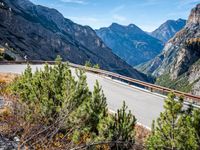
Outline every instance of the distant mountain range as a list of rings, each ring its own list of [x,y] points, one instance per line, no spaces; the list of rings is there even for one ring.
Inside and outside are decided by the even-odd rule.
[[[200,3],[194,8],[193,8],[188,19],[186,26],[180,31],[171,39],[166,44],[162,53],[149,62],[139,66],[138,67],[139,70],[147,74],[150,74],[157,77],[157,84],[184,91],[187,92],[192,92],[193,94],[200,95]]]
[[[170,39],[179,31],[185,26],[186,22],[186,20],[180,19],[176,20],[169,20],[162,24],[159,28],[149,34],[156,38],[160,40],[164,43],[165,43]]]
[[[112,49],[114,53],[131,65],[134,66],[145,62],[153,58],[160,53],[163,48],[163,43],[159,40],[149,35],[145,32],[140,29],[140,28],[133,24],[131,24],[127,26],[120,25],[114,22],[111,26],[103,28],[101,28],[98,30],[96,30],[97,35],[106,43],[106,45]]]
[[[86,61],[90,61],[93,64],[99,64],[101,68],[107,70],[115,72],[138,79],[142,80],[147,81],[147,77],[143,74],[139,72],[134,69],[124,61],[114,54],[111,49],[107,47],[101,39],[97,36],[95,31],[88,26],[82,26],[72,22],[71,20],[65,18],[56,10],[34,4],[27,0],[0,0],[0,45],[5,46],[7,54],[12,54],[13,59],[22,59],[26,54],[28,57],[28,59],[41,60],[54,60],[58,54],[66,61],[83,65]],[[159,41],[153,39],[153,41],[158,42],[158,52],[162,47]],[[138,47],[144,45],[138,43]]]
[[[99,64],[101,68],[110,71],[115,72],[141,80],[146,81],[150,81],[146,74],[151,75],[157,78],[157,84],[195,94],[200,94],[200,4],[193,9],[185,26],[185,20],[181,19],[174,21],[171,20],[166,22],[153,32],[149,34],[141,30],[140,28],[133,24],[125,26],[114,23],[110,27],[100,29],[95,31],[88,26],[82,26],[75,23],[70,20],[65,18],[56,10],[34,4],[27,0],[0,0],[0,60],[5,59],[10,59],[21,60],[26,54],[28,59],[43,60],[54,60],[58,54],[66,61],[84,65],[87,60],[94,64]],[[139,71],[135,70],[132,66],[136,66]],[[168,39],[169,41],[165,43]]]
[[[96,31],[97,35],[103,40],[106,45],[112,49],[114,53],[131,65],[136,66],[140,64],[148,61],[152,59],[156,56],[162,51],[164,44],[186,25],[186,20],[180,19],[176,20],[169,20],[162,24],[159,28],[154,31],[150,33],[145,32],[135,25],[131,24],[127,26],[119,25],[121,24],[114,23],[108,27],[101,28],[97,30]]]

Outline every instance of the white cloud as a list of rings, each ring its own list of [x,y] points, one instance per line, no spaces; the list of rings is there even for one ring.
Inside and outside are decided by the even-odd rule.
[[[125,5],[120,5],[114,8],[110,11],[110,15],[112,16],[112,20],[115,22],[124,24],[127,23],[128,19],[124,16],[118,14],[122,14],[120,13],[125,7]]]
[[[60,0],[61,2],[70,3],[83,4],[87,4],[85,0]]]
[[[117,13],[125,8],[125,5],[120,5],[116,7],[111,10],[111,13]]]
[[[113,14],[113,19],[116,21],[121,23],[125,23],[127,20],[127,18],[123,16],[116,14],[114,16]]]

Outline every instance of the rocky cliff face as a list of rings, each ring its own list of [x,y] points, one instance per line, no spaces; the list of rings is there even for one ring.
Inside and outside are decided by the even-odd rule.
[[[164,42],[165,43],[170,39],[179,31],[185,26],[186,22],[186,20],[180,19],[176,20],[169,20],[162,24],[159,28],[149,34],[156,38]]]
[[[65,60],[69,61],[73,63],[83,64],[88,60],[95,64],[99,64],[101,68],[136,78],[142,80],[146,80],[147,77],[135,70],[118,57],[112,53],[111,49],[108,48],[103,42],[89,26],[83,26],[76,24],[69,20],[63,17],[58,11],[54,9],[50,9],[46,7],[35,5],[27,0],[0,0],[0,45],[4,46],[5,45],[13,49],[14,54],[15,52],[19,57],[16,58],[23,58],[26,54],[28,57],[28,59],[41,60],[54,60],[58,54]]]
[[[182,90],[187,92],[192,91],[192,93],[200,95],[200,58],[200,3],[193,9],[192,9],[191,13],[187,22],[186,26],[171,39],[166,45],[162,53],[152,60],[146,64],[140,66],[140,70],[146,73],[151,74],[158,77],[157,83],[163,85],[174,88]]]
[[[200,22],[200,4],[199,4],[194,8],[193,8],[191,12],[187,23],[188,25],[195,24],[199,24]]]
[[[152,37],[140,29],[140,28],[133,24],[127,25],[129,26],[124,26],[114,23],[112,25],[107,28],[102,28],[96,31],[98,35],[106,44],[108,46],[112,49],[114,53],[133,66],[143,63],[153,58],[160,53],[163,47],[163,45],[161,41]]]

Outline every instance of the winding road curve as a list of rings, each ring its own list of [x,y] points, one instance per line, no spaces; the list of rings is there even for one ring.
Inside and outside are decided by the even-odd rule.
[[[120,108],[123,102],[124,99],[129,108],[133,113],[136,117],[138,122],[146,126],[147,127],[151,127],[152,120],[157,118],[159,115],[162,110],[163,112],[163,106],[165,97],[161,95],[155,94],[152,93],[144,90],[137,87],[131,86],[122,82],[108,78],[109,77],[102,76],[95,74],[86,72],[87,78],[87,80],[90,90],[92,90],[96,80],[98,80],[103,89],[104,92],[106,97],[107,97],[107,101],[109,109],[115,111],[119,108]],[[10,65],[0,65],[0,72],[5,73],[21,73],[25,70],[26,66],[26,65],[22,64],[18,65],[12,65],[14,64]],[[33,71],[35,71],[37,67],[38,68],[43,68],[43,65],[31,65]],[[72,67],[72,72],[74,72],[74,70]]]

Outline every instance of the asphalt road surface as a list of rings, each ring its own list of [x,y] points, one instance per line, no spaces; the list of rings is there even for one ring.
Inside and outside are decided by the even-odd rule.
[[[87,75],[87,80],[90,90],[92,90],[96,80],[98,80],[103,89],[104,93],[107,98],[108,108],[114,111],[115,111],[122,106],[123,101],[125,101],[128,106],[128,107],[136,117],[138,122],[148,127],[151,127],[152,121],[158,117],[161,111],[163,111],[164,97],[138,88],[133,86],[130,86],[126,84],[119,81],[113,80],[106,77],[105,77],[91,73],[86,73]],[[0,72],[9,73],[22,73],[26,67],[26,65],[0,65]],[[39,69],[43,68],[43,65],[31,65],[33,71],[35,71],[37,67]],[[74,69],[72,69],[72,72],[74,72]]]

